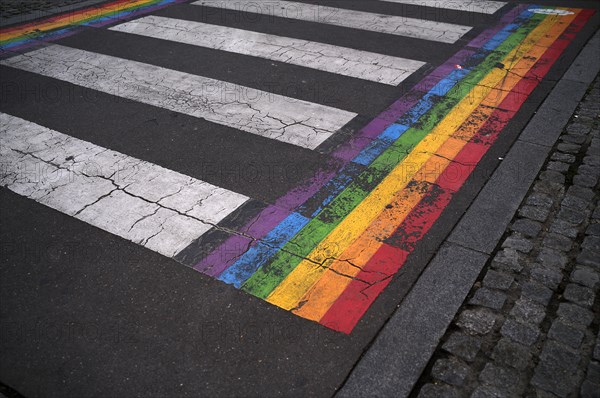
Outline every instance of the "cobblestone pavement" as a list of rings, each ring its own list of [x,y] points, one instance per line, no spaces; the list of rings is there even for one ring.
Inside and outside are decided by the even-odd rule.
[[[0,0],[0,20],[14,17],[19,15],[47,11],[57,7],[76,6],[80,3],[86,3],[88,0],[35,0],[31,1],[5,0]]]
[[[599,339],[600,309],[600,210],[599,202],[600,150],[600,81],[597,77],[554,149],[502,240],[495,255],[485,268],[437,349],[413,394],[419,397],[574,397],[600,397],[600,343]]]

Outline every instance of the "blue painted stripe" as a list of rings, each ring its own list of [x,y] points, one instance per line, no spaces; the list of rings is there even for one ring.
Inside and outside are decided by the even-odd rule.
[[[451,89],[472,70],[468,68],[464,68],[462,69],[455,69],[443,79],[440,81],[429,91],[427,95],[443,96],[447,94]]]
[[[534,15],[529,9],[539,8],[539,6],[529,6],[528,9],[522,12],[513,23],[507,25],[480,48],[486,52],[490,52],[494,50],[509,36],[517,30],[520,26]]]
[[[409,127],[408,125],[392,124],[383,131],[378,138],[373,141],[358,154],[352,161],[356,163],[367,166],[376,158],[388,147],[396,141]]]
[[[24,37],[23,39],[7,44],[0,46],[0,50],[8,50],[25,45],[45,42],[65,37],[65,36],[74,32],[84,26],[94,26],[108,21],[111,22],[119,22],[120,19],[125,19],[131,16],[136,16],[138,13],[152,11],[156,8],[159,8],[172,3],[177,0],[163,0],[163,1],[149,5],[142,6],[135,9],[111,14],[107,16],[88,21],[87,22],[65,27],[58,30],[51,31],[34,37],[28,38]]]
[[[260,267],[272,256],[276,253],[301,229],[309,222],[309,219],[297,213],[292,213],[287,217],[276,227],[259,242],[242,255],[239,259],[221,274],[218,279],[226,283],[231,284],[238,288]]]
[[[253,273],[269,260],[278,251],[277,247],[263,244],[259,242],[238,259],[233,265],[223,272],[219,278],[227,283],[233,284],[238,287],[251,277]],[[414,123],[431,108],[433,98],[439,98],[444,95],[457,84],[471,71],[472,65],[476,65],[487,56],[488,51],[481,50],[469,58],[477,62],[469,62],[469,68],[455,69],[437,84],[412,108],[407,112],[408,116],[405,120]],[[410,126],[406,124],[394,123],[386,129],[368,146],[361,151],[351,162],[367,166],[378,156],[402,135]],[[292,213],[268,234],[265,240],[277,242],[280,248],[295,235],[309,220],[303,217],[296,213]],[[344,189],[349,185],[352,180],[346,177],[351,173],[345,172],[347,165],[340,172],[341,176],[330,181],[331,194],[326,196],[318,209],[311,217],[314,217]],[[525,10],[518,18],[520,25],[534,14]],[[491,51],[499,46],[503,41],[493,41],[489,47]],[[304,223],[296,221],[298,217],[302,217]]]
[[[363,168],[351,162],[343,166],[334,177],[323,186],[311,197],[316,198],[322,198],[321,202],[315,210],[311,213],[310,217],[313,218],[343,190]],[[307,207],[315,204],[308,201],[297,209],[300,214],[307,214]]]

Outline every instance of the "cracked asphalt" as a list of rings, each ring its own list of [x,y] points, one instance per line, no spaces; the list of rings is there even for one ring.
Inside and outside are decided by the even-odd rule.
[[[440,199],[449,202],[424,236],[397,216],[398,202],[383,203],[384,217],[375,228],[348,232],[402,254],[402,268],[371,267],[363,258],[373,255],[373,246],[338,246],[306,233],[304,241],[266,228],[277,217],[298,229],[318,217],[322,225],[337,225],[341,216],[329,205],[348,183],[369,194],[388,173],[368,171],[369,163],[349,162],[344,154],[381,144],[379,136],[361,135],[373,121],[400,119],[392,113],[400,98],[418,99],[431,89],[426,79],[443,78],[438,68],[449,63],[458,79],[473,68],[468,58],[477,52],[465,47],[501,19],[497,3],[463,1],[442,11],[417,1],[352,1],[315,6],[318,1],[270,2],[250,17],[236,10],[251,4],[245,1],[214,1],[184,2],[102,27],[84,26],[71,35],[0,57],[1,213],[1,338],[0,381],[11,395],[28,397],[221,396],[334,396],[367,352],[518,135],[597,27],[597,16],[572,38],[562,57],[540,76],[502,64],[490,69],[501,77],[487,85],[478,81],[449,91],[456,81],[430,104],[445,112],[453,108],[442,101],[459,90],[512,93],[511,79],[529,79],[539,85],[497,139],[456,133],[451,139],[491,149],[479,162],[436,147],[396,146],[385,152],[391,166],[410,156],[475,171],[460,189],[430,177],[432,169],[410,167],[397,170],[395,186],[404,190],[393,199],[418,204],[414,220],[438,208]],[[343,333],[310,317],[312,296],[259,296],[245,278],[254,258],[278,255],[279,264],[307,263],[315,273],[328,272],[356,287],[356,295],[371,303],[355,328]],[[591,2],[538,1],[543,6],[591,7]],[[294,7],[294,15],[271,16],[282,4]],[[211,277],[222,264],[238,264],[234,271]],[[254,32],[228,41],[229,28]],[[283,268],[265,266],[277,277],[285,276]],[[472,126],[480,126],[484,116],[472,117]],[[426,128],[431,121],[420,121],[415,131]],[[296,204],[289,194],[307,199]],[[339,185],[325,183],[338,175]],[[215,24],[213,31],[198,24]]]

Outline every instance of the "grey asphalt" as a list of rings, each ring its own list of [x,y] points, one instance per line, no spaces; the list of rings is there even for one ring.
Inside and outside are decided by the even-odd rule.
[[[400,367],[411,370],[410,378],[382,377],[380,372],[359,374],[372,361],[389,371],[404,358],[394,339],[408,323],[400,314],[415,314],[414,301],[402,300],[414,286],[426,286],[436,280],[418,276],[439,266],[441,256],[456,245],[440,247],[498,165],[498,159],[508,152],[538,106],[560,79],[598,25],[596,18],[575,41],[491,151],[403,268],[350,336],[335,332],[298,317],[150,251],[0,188],[0,258],[0,381],[26,397],[225,396],[331,396],[347,382],[343,396],[357,396],[356,391],[387,391],[400,380],[405,391],[415,375],[416,365],[406,362]],[[42,122],[47,126],[270,203],[319,167],[334,167],[325,153],[306,151],[182,115],[4,67],[0,71],[3,80],[0,110]],[[132,40],[117,32],[90,29],[57,43],[159,64],[170,68],[233,81],[256,88],[277,82],[282,91],[305,79],[306,83],[293,94],[299,98],[358,112],[355,129],[382,110],[428,71],[422,70],[396,89],[351,78],[342,78],[289,65],[267,67],[249,57],[142,39]],[[386,38],[343,28],[284,21],[252,27],[256,30],[382,52],[437,63],[444,61],[468,40],[490,24],[494,17],[450,12],[446,18],[468,17],[476,27],[465,39],[451,46],[404,38]],[[482,255],[472,249],[474,262],[463,262],[463,247],[451,255],[465,267],[465,273],[455,281],[457,289],[468,292]],[[270,164],[292,166],[293,173],[273,178],[265,172],[259,180],[244,178],[240,172],[252,164],[267,170]],[[352,2],[351,8],[401,15],[418,12],[418,8],[402,8],[391,3]],[[193,20],[199,17],[197,8],[178,4],[155,14]],[[422,316],[420,324],[441,330],[452,309],[433,322]],[[57,89],[62,93],[57,99],[39,98],[36,93]],[[425,290],[422,297],[442,300],[442,290]],[[381,362],[381,350],[396,354],[393,362]],[[422,363],[427,351],[413,352],[415,363]],[[447,304],[457,306],[463,302],[457,298]],[[592,2],[561,2],[570,6]],[[377,384],[377,389],[365,389],[369,382]],[[522,162],[529,154],[514,154]],[[583,76],[586,72],[569,72],[571,76]],[[498,214],[500,221],[513,215]],[[426,343],[429,348],[435,346],[435,339]]]

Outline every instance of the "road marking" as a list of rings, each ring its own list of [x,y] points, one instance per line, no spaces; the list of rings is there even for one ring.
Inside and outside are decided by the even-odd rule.
[[[180,3],[185,0],[118,0],[111,2],[53,16],[40,21],[36,21],[12,27],[5,27],[0,29],[0,52],[7,50],[15,51],[36,45],[41,40],[55,40],[69,35],[83,26],[102,26],[120,19],[132,17],[160,9],[172,4]]]
[[[461,85],[451,90],[452,95],[446,94],[434,109],[430,110],[419,102],[413,108],[421,112],[418,118],[423,120],[416,128],[402,129],[399,138],[373,161],[363,175],[347,186],[329,206],[309,223],[306,228],[294,237],[288,249],[290,252],[292,247],[301,247],[302,253],[295,252],[315,263],[324,265],[325,260],[337,257],[341,248],[333,237],[341,234],[340,239],[355,237],[359,227],[368,219],[377,215],[376,210],[388,205],[394,192],[404,188],[409,182],[410,178],[443,141],[444,134],[429,134],[452,107],[471,91],[471,87],[478,87],[481,78],[499,62],[510,49],[517,48],[520,41],[524,40],[528,28],[526,24],[504,42],[502,51],[496,48],[497,42],[489,48],[497,50],[473,72],[461,81]],[[253,294],[265,298],[301,263],[299,256],[291,257],[285,251],[273,258],[266,271],[259,269],[245,284],[244,288]],[[363,180],[383,181],[373,190],[363,188]],[[412,124],[416,121],[409,109],[400,119]],[[444,128],[450,129],[460,125],[455,117],[447,122]],[[440,93],[440,88],[436,86],[431,91]],[[420,100],[427,102],[427,94]],[[346,226],[346,234],[340,226]],[[354,215],[347,219],[348,214]],[[498,34],[503,37],[503,31]],[[315,247],[319,249],[314,252]]]
[[[263,58],[372,81],[390,85],[397,85],[425,64],[424,62],[379,54],[326,44],[226,27],[215,25],[156,16],[149,16],[140,19],[115,26],[109,29],[116,31],[129,33],[214,49]]]
[[[355,117],[354,113],[217,80],[116,57],[55,45],[46,47],[4,60],[0,64],[36,73],[121,97],[182,113],[265,137],[311,149],[315,148]]]
[[[472,124],[479,128],[487,118],[478,114],[469,124],[464,121],[474,114],[483,99],[488,100],[488,96],[506,96],[513,88],[503,80],[507,79],[504,69],[495,69],[478,84],[482,88],[479,99],[465,98],[425,136],[385,179],[331,232],[309,256],[309,260],[302,261],[277,287],[268,297],[268,301],[284,308],[289,309],[296,307],[301,298],[329,267],[333,261],[328,261],[329,265],[316,268],[314,262],[323,262],[330,258],[347,259],[358,264],[366,264],[383,242],[404,219],[425,194],[424,189],[410,188],[410,183],[424,173],[434,174],[434,178],[429,183],[435,183],[438,176],[458,153],[466,141],[454,140],[450,137],[464,124],[470,127],[468,132],[462,132],[466,140],[470,140],[477,130],[472,128]],[[531,65],[537,60],[536,56],[543,48],[534,51],[534,45],[549,28],[553,25],[553,21],[544,21],[522,42],[520,47],[507,55],[502,62],[506,64],[526,55],[531,56],[534,62],[526,61]],[[506,91],[492,91],[495,86],[502,88],[506,86]],[[349,279],[358,273],[349,271]],[[519,79],[509,79],[515,86]],[[515,71],[520,70],[518,62]],[[405,134],[415,133],[409,130]],[[444,150],[444,146],[451,146]],[[356,271],[361,269],[355,266]]]
[[[473,0],[381,0],[381,1],[429,7],[455,10],[469,12],[473,12],[489,14],[493,14],[508,3],[497,1]]]
[[[481,127],[490,115],[492,108],[486,107],[488,115],[475,112],[482,102],[486,103],[498,97],[501,101],[514,87],[521,78],[519,73],[523,70],[528,71],[544,52],[546,47],[535,47],[536,43],[547,33],[556,39],[567,26],[563,24],[553,31],[554,21],[547,19],[537,26],[519,46],[511,51],[501,62],[506,65],[513,63],[513,69],[520,76],[508,75],[501,69],[493,69],[478,85],[481,89],[476,100],[468,96],[455,106],[449,114],[439,122],[378,186],[317,246],[309,256],[310,260],[304,260],[286,277],[268,297],[267,301],[287,309],[295,308],[302,298],[329,267],[333,261],[326,259],[333,258],[342,260],[347,259],[358,264],[366,264],[391,234],[426,193],[421,189],[410,187],[411,181],[423,179],[423,175],[430,178],[429,183],[435,183],[437,178],[450,162],[477,131],[474,126]],[[465,124],[467,131],[462,131],[465,140],[452,140],[452,136]],[[348,283],[357,273],[350,269]],[[326,262],[324,266],[315,268],[315,262]],[[524,56],[529,57],[522,62]]]
[[[4,166],[0,184],[14,192],[169,257],[174,256],[233,211],[247,201],[247,197],[161,167],[93,144],[4,113],[0,113],[0,149]]]
[[[270,228],[267,241],[277,243],[267,249],[255,248],[235,257],[232,272],[228,272],[228,264],[213,264],[215,269],[224,269],[225,280],[258,297],[336,330],[349,333],[402,265],[417,243],[431,227],[506,125],[579,30],[584,26],[592,12],[583,12],[569,19],[555,16],[547,17],[526,11],[514,20],[503,18],[503,27],[485,32],[476,39],[478,50],[467,51],[461,67],[447,68],[436,86],[430,86],[431,75],[424,80],[430,92],[420,91],[420,85],[416,86],[405,102],[414,104],[382,118],[393,131],[382,128],[376,147],[365,143],[355,157],[358,166],[368,168],[358,175],[350,173],[350,181],[336,198],[321,196],[324,206],[319,214],[301,213],[311,221],[293,222],[298,213],[291,210],[291,217]],[[261,258],[260,268],[248,277],[253,268],[248,266],[257,253],[271,258]],[[252,220],[252,228],[260,229],[259,219]],[[337,177],[329,177],[320,184],[327,185]],[[413,95],[422,100],[410,102]],[[308,209],[319,207],[314,202]],[[265,222],[271,224],[273,220],[267,217]],[[280,249],[274,256],[272,248]]]
[[[431,196],[430,204],[441,195],[445,194],[449,197],[456,192],[444,179],[444,173],[452,163],[449,159],[456,159],[473,138],[491,118],[496,108],[493,106],[502,103],[521,80],[521,76],[512,74],[501,80],[486,96],[479,106],[436,152],[429,158],[416,175],[413,188],[399,191],[392,202],[392,209],[385,209],[353,243],[340,255],[340,259],[347,259],[356,264],[367,264],[370,260],[385,243],[384,243],[407,218],[411,212],[427,195]],[[333,260],[322,276],[308,289],[296,293],[298,301],[307,302],[295,313],[309,319],[320,320],[354,278],[359,274],[361,269],[349,267],[346,261]],[[513,71],[529,71],[546,51],[545,43],[539,42],[537,46],[528,51],[526,59],[522,59],[514,66]],[[431,195],[436,187],[444,186],[445,190],[438,188],[439,193]],[[461,162],[469,169],[468,163]],[[564,27],[552,30],[561,31]],[[342,274],[346,278],[339,278]]]
[[[512,78],[520,79],[508,95],[498,104],[499,97],[491,91],[481,109],[486,105],[494,104],[495,108],[486,123],[480,128],[475,137],[467,143],[454,159],[453,170],[447,173],[448,167],[437,183],[442,191],[431,196],[425,204],[421,202],[406,222],[397,227],[398,240],[394,247],[387,243],[377,251],[320,320],[321,324],[335,325],[337,330],[349,332],[360,319],[381,291],[390,282],[389,278],[377,284],[366,284],[358,281],[362,279],[374,280],[368,276],[380,272],[395,273],[407,258],[401,252],[412,252],[416,241],[422,238],[432,226],[452,197],[452,192],[456,192],[465,182],[478,163],[540,82],[540,78],[546,74],[578,31],[583,27],[592,14],[591,12],[582,12],[577,17],[563,34],[554,35],[565,28],[557,25],[534,45],[543,49],[543,54],[528,72],[520,68],[527,62],[526,54],[521,65],[515,66],[515,75],[505,81],[508,87],[512,85]],[[453,135],[462,140],[463,131]],[[394,249],[397,253],[390,258],[390,253]],[[423,212],[425,205],[429,210],[429,214]],[[386,258],[393,260],[386,263]],[[474,121],[478,115],[473,114]],[[488,113],[489,109],[480,113]],[[503,88],[497,90],[502,92]]]
[[[263,2],[252,0],[237,0],[233,1],[215,0],[200,0],[191,4],[221,9],[226,9],[278,17],[307,21],[383,33],[446,43],[454,43],[473,28],[461,25],[397,16],[393,16],[310,4],[287,1],[267,1]]]

